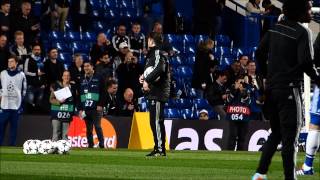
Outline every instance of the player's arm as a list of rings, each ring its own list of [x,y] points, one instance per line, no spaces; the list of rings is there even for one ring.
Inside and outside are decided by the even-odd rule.
[[[155,57],[155,61],[154,68],[145,78],[144,76],[144,80],[148,83],[152,83],[157,80],[160,76],[161,74],[165,72],[165,63],[163,59],[161,57],[159,53],[159,51],[156,51]]]

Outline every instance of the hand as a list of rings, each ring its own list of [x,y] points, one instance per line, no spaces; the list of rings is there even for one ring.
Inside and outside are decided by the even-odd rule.
[[[143,84],[144,80],[144,78],[142,74],[139,78],[140,85],[141,84]]]
[[[1,26],[1,30],[4,31],[8,31],[9,29],[9,27],[7,26]]]
[[[134,105],[133,104],[129,104],[131,105],[128,105],[128,110],[133,110],[134,109]]]
[[[223,96],[222,94],[222,99],[225,100],[227,99],[227,95],[225,93]]]
[[[44,72],[38,71],[37,75],[38,73],[38,76],[41,76],[45,74]]]
[[[40,25],[38,24],[34,24],[36,25],[31,26],[31,30],[34,31],[39,29],[40,27]]]
[[[209,54],[209,56],[210,60],[214,60],[214,56],[211,54]]]
[[[39,88],[44,89],[45,87],[45,85],[43,85]]]
[[[201,85],[202,89],[206,89],[206,83],[202,83]]]
[[[81,109],[78,113],[78,115],[81,119],[82,117],[83,111]]]
[[[64,103],[66,99],[61,99],[63,100],[59,101],[60,104]]]
[[[143,90],[146,91],[150,91],[150,89],[148,83],[145,81],[143,81]]]
[[[53,11],[52,10],[51,15],[57,18],[58,16],[58,12],[57,11]]]
[[[102,112],[103,111],[103,107],[101,106],[97,106],[97,111]]]

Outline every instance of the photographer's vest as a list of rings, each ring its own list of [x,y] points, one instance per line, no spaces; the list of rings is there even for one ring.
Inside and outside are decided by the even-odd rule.
[[[59,105],[57,105],[51,104],[51,115],[52,119],[56,119],[62,121],[69,122],[74,114],[75,107],[74,98],[72,95],[71,97],[65,100],[65,102]],[[55,83],[54,91],[56,91],[65,88],[59,83]],[[71,84],[70,86],[69,84],[69,88],[72,93],[72,91]]]
[[[100,83],[103,83],[102,81],[100,82],[100,80],[96,74],[92,75],[94,76],[89,77],[85,77],[81,79],[80,92],[80,96],[81,106],[83,110],[96,110],[100,97],[99,93],[100,89]]]

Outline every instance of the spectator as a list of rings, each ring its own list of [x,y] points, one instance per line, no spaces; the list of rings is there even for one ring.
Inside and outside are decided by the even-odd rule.
[[[89,30],[90,24],[90,15],[92,11],[92,6],[90,2],[90,0],[73,0],[71,6],[71,10],[73,26],[73,30],[75,31],[79,31],[81,26],[81,30],[85,32]]]
[[[118,94],[121,95],[123,94],[125,89],[130,88],[133,90],[136,95],[143,95],[139,92],[141,92],[141,86],[139,82],[139,78],[140,76],[143,72],[143,67],[141,67],[138,63],[138,59],[134,56],[132,52],[128,52],[125,57],[125,58],[124,62],[120,64],[116,70],[117,80],[118,78],[119,87]]]
[[[1,35],[0,36],[0,72],[6,69],[7,69],[8,63],[8,59],[10,55],[10,53],[7,47],[7,36],[3,34]]]
[[[28,56],[25,60],[24,65],[24,73],[25,73],[28,85],[27,88],[27,93],[26,102],[33,107],[41,107],[42,100],[43,98],[45,85],[44,74],[42,67],[43,67],[43,58],[41,55],[41,49],[40,45],[34,45],[32,49],[32,54]]]
[[[211,86],[215,81],[217,79],[218,65],[219,62],[216,60],[212,61],[209,61],[209,76],[207,78],[207,82],[206,86]]]
[[[135,56],[140,56],[142,52],[143,53],[146,54],[147,52],[146,47],[146,43],[145,36],[142,32],[141,34],[141,25],[138,23],[136,22],[132,24],[132,28],[131,31],[132,31],[129,36],[130,40],[131,50],[133,51]]]
[[[257,14],[261,14],[263,12],[260,7],[260,4],[261,0],[249,0],[246,5],[247,15],[248,16],[252,14],[253,13]]]
[[[16,31],[14,35],[15,40],[15,44],[12,45],[9,50],[11,54],[16,55],[19,61],[19,67],[22,71],[24,62],[23,61],[27,55],[31,52],[30,48],[24,44],[24,37],[25,37],[23,32],[21,31]]]
[[[207,110],[203,109],[199,112],[199,120],[208,120],[209,119],[208,112]]]
[[[218,75],[218,77],[212,86],[209,86],[206,92],[207,92],[207,99],[209,103],[213,108],[214,111],[219,115],[219,119],[221,120],[225,120],[226,119],[225,102],[227,100],[228,92],[226,88],[225,84],[227,81],[227,74],[223,72],[219,72]]]
[[[250,96],[251,94],[251,101],[250,105],[251,115],[250,119],[253,120],[262,120],[262,113],[263,95],[264,87],[263,80],[261,76],[256,74],[256,63],[253,61],[249,61],[248,64],[247,69],[248,71],[246,77],[245,75],[245,80],[248,85],[250,86],[251,91]]]
[[[39,32],[40,34],[40,21],[34,18],[31,14],[31,3],[29,2],[23,2],[21,6],[21,13],[20,13],[15,16],[14,17],[11,24],[12,26],[12,32],[21,31],[25,34],[25,45],[29,47],[34,42],[36,37]]]
[[[243,78],[244,77],[239,77],[232,86],[230,94],[227,97],[227,107],[226,109],[227,115],[226,119],[229,120],[229,131],[230,133],[228,143],[228,150],[242,150],[246,150],[248,149],[244,146],[245,144],[245,138],[247,134],[248,126],[248,122],[250,119],[250,109],[249,105],[251,100],[250,97],[250,91],[247,84],[245,82]]]
[[[55,7],[53,11],[52,10],[51,19],[51,29],[54,30],[58,30],[62,32],[65,30],[65,22],[68,16],[70,3],[69,4],[69,0],[54,0],[55,4]]]
[[[96,66],[95,70],[97,74],[98,74],[106,80],[113,78],[113,65],[110,59],[109,55],[107,51],[105,51],[102,55],[99,60],[99,62]]]
[[[239,59],[240,65],[241,66],[240,69],[240,74],[244,75],[245,74],[247,73],[247,66],[249,59],[247,55],[241,55]]]
[[[83,60],[82,55],[78,54],[75,54],[74,57],[74,61],[70,69],[71,79],[71,84],[76,84],[76,87],[79,88],[80,84],[80,80],[83,75],[84,75],[83,64]]]
[[[123,100],[120,103],[120,115],[123,116],[128,116],[133,117],[134,112],[137,111],[138,111],[138,105],[135,99],[134,98],[134,93],[131,88],[127,88],[124,92],[123,96]]]
[[[8,36],[9,35],[10,27],[10,19],[9,15],[10,11],[10,1],[8,0],[3,0],[0,5],[1,5],[0,14],[0,34],[4,34]]]
[[[195,59],[195,63],[193,69],[192,83],[192,87],[195,88],[199,97],[204,97],[204,91],[206,90],[207,84],[207,79],[210,75],[209,76],[210,71],[209,66],[209,62],[215,60],[213,54],[212,55],[212,50],[214,46],[214,42],[210,39],[200,43],[196,52]]]
[[[234,61],[228,69],[226,70],[228,75],[228,80],[226,84],[226,87],[231,87],[231,86],[235,81],[238,77],[242,75],[240,69],[241,71],[241,66],[239,61]]]
[[[95,73],[93,69],[94,65],[90,62],[85,62],[84,67],[85,75],[81,79],[79,95],[81,100],[79,108],[79,113],[85,121],[86,125],[86,133],[88,141],[88,147],[93,149],[94,144],[92,130],[93,132],[93,124],[97,134],[99,142],[99,147],[104,149],[104,142],[103,131],[101,127],[101,118],[103,114],[103,107],[105,107],[106,96],[105,91],[105,83],[100,76]]]
[[[118,84],[114,79],[107,81],[107,88],[106,105],[106,114],[109,115],[119,115],[120,108],[119,105],[119,101],[117,97],[118,85]]]
[[[8,60],[8,70],[3,70],[0,74],[0,107],[1,111],[0,116],[0,146],[2,145],[7,124],[10,123],[10,137],[9,146],[16,146],[16,140],[19,117],[21,113],[21,109],[22,101],[26,94],[27,84],[26,79],[24,73],[17,69],[18,61],[17,57],[11,56]]]
[[[95,43],[91,49],[90,54],[91,62],[95,65],[104,52],[107,51],[111,54],[108,55],[113,56],[114,54],[113,48],[111,42],[107,39],[106,35],[102,32],[97,35],[97,40],[96,45]]]
[[[116,70],[121,63],[125,61],[125,57],[128,52],[130,52],[130,50],[128,44],[125,42],[124,42],[120,44],[119,47],[119,51],[117,56],[113,58],[113,69]]]
[[[57,141],[62,139],[64,140],[68,140],[68,136],[67,135],[70,121],[71,121],[75,110],[76,100],[76,87],[70,83],[71,78],[70,73],[69,71],[64,71],[61,80],[57,81],[56,83],[52,85],[51,90],[50,100],[51,106],[51,111],[52,129],[53,127],[52,134],[52,141]],[[71,92],[72,96],[64,100],[58,100],[55,96],[54,92],[64,88],[69,88],[70,92]]]
[[[162,42],[158,45],[160,49],[162,54],[166,56],[172,56],[176,53],[175,52],[172,47],[167,38],[166,40],[163,35],[163,31],[162,24],[159,22],[155,22],[153,28],[152,32],[153,32],[157,33],[160,37],[161,41]]]
[[[62,75],[65,69],[64,68],[64,64],[59,61],[58,60],[58,50],[55,48],[51,48],[48,53],[48,58],[45,62],[44,65],[44,69],[46,82],[46,86],[47,88],[51,87],[51,85],[57,81],[61,80]]]
[[[116,33],[112,38],[112,44],[114,49],[119,52],[119,45],[124,42],[127,44],[129,49],[130,49],[130,39],[126,34],[126,26],[124,25],[119,25],[117,29]]]

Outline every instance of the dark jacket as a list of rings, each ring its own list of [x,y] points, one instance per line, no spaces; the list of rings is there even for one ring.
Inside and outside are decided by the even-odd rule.
[[[195,63],[193,69],[192,83],[192,87],[196,89],[202,89],[201,84],[206,83],[207,85],[207,79],[210,75],[209,74],[209,62],[211,61],[209,55],[212,52],[204,50],[198,48],[196,52],[195,59]]]
[[[119,46],[122,42],[126,42],[130,50],[131,45],[130,47],[130,38],[127,36],[121,36],[116,34],[116,36],[115,34],[112,38],[112,42],[113,48],[117,51],[119,51]]]
[[[8,33],[10,30],[10,18],[8,14],[7,16],[2,12],[0,10],[0,33],[3,33],[7,35],[8,38],[9,33]],[[9,30],[5,32],[2,31],[1,26],[5,26],[9,28]]]
[[[92,47],[90,52],[91,62],[95,65],[101,56],[105,51],[108,51],[109,52],[109,56],[114,56],[115,54],[114,50],[113,49],[112,44],[107,45],[99,46],[96,44],[95,43]]]
[[[113,69],[112,65],[114,64],[110,63],[106,64],[102,62],[98,64],[97,64],[95,68],[96,73],[103,77],[104,79],[108,79],[109,77],[113,77]]]
[[[320,33],[318,33],[318,34],[315,41],[313,47],[314,45],[314,62],[317,68],[319,68],[320,66]]]
[[[206,97],[208,101],[211,106],[222,105],[226,104],[224,103],[226,102],[222,99],[222,95],[226,94],[226,89],[224,85],[219,85],[215,80],[214,83],[210,86],[207,89],[206,93]]]
[[[39,76],[38,74],[38,70],[39,68],[38,63],[32,56],[28,56],[24,61],[24,72],[26,76],[27,82],[27,84],[32,86],[35,87],[39,87],[46,84],[45,83],[44,76]],[[42,57],[41,59],[38,61],[42,61]]]
[[[119,115],[120,111],[120,102],[118,98],[117,99],[117,95],[110,95],[107,91],[106,96],[106,111],[107,115],[112,115],[116,116]]]
[[[8,67],[8,59],[10,55],[10,54],[9,50],[5,47],[6,48],[0,48],[0,72],[7,69]]]
[[[146,48],[146,39],[144,34],[140,33],[137,35],[136,36],[133,32],[129,35],[130,41],[131,50],[135,53],[140,53],[140,50],[144,50],[142,49]]]
[[[260,43],[256,53],[258,62],[263,74],[267,78],[266,85],[266,89],[279,89],[296,87],[300,87],[303,80],[303,73],[305,73],[319,84],[320,82],[320,78],[313,63],[310,46],[312,41],[310,31],[297,22],[286,20],[282,20],[275,27],[268,31]]]
[[[46,81],[47,86],[49,86],[57,81],[60,81],[62,77],[63,71],[65,70],[64,67],[63,63],[57,60],[56,64],[52,63],[53,62],[49,59],[47,59],[44,64],[44,70]]]
[[[146,95],[147,99],[152,100],[156,100],[162,102],[167,102],[170,94],[170,79],[169,64],[166,57],[161,54],[159,48],[155,47],[151,49],[150,49],[147,55],[146,65],[145,67],[144,76],[145,80],[149,85],[150,90]]]

